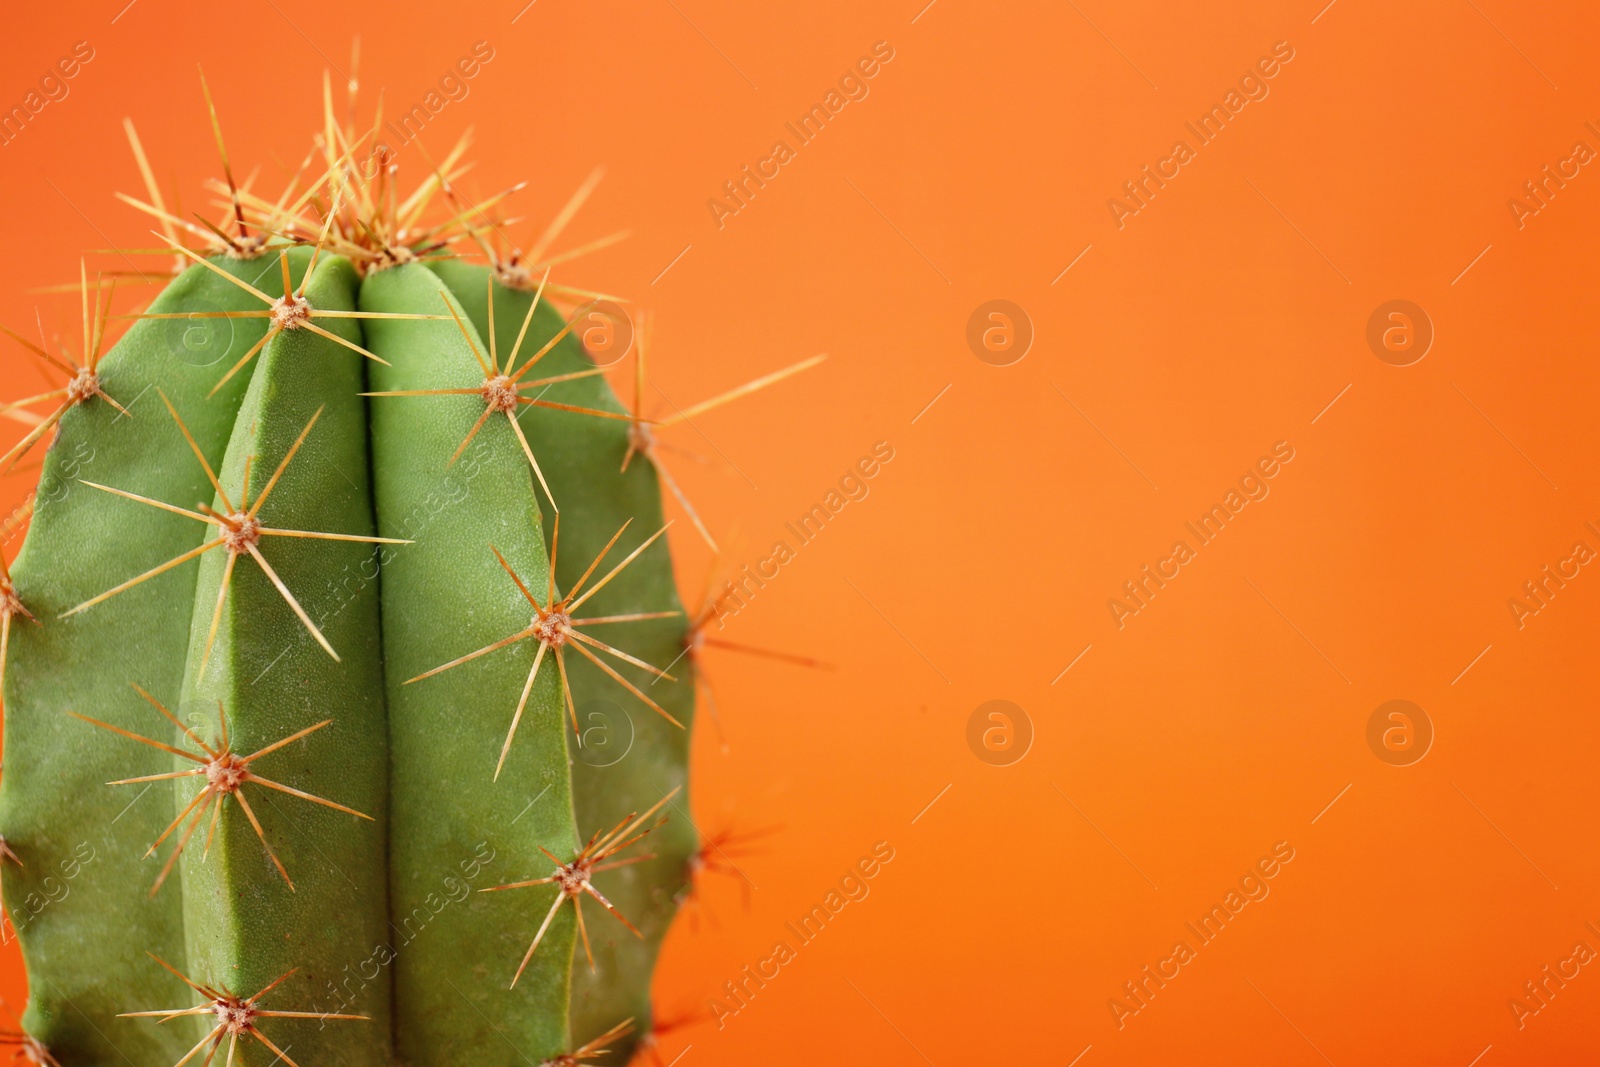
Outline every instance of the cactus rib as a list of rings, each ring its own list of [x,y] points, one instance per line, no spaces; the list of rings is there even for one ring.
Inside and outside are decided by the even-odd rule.
[[[535,588],[548,584],[548,565],[533,473],[508,422],[489,420],[454,465],[448,461],[482,413],[482,404],[468,395],[422,402],[375,399],[371,404],[374,489],[381,532],[417,543],[380,555],[385,679],[391,744],[390,901],[398,1053],[415,1065],[469,1061],[488,1067],[516,1067],[521,1048],[536,1060],[567,1048],[571,962],[577,931],[569,921],[554,922],[542,953],[513,992],[500,976],[501,961],[525,946],[517,901],[471,891],[539,864],[545,848],[561,854],[577,847],[558,678],[554,671],[530,672],[533,655],[526,642],[414,686],[403,683],[441,661],[525,626],[532,611],[497,563],[489,543]],[[463,316],[465,332],[453,322],[374,319],[365,330],[368,344],[392,363],[370,365],[372,391],[449,389],[480,368],[481,336]],[[362,307],[374,311],[440,306],[440,280],[423,264],[407,263],[369,272],[361,288]],[[516,749],[505,749],[506,719],[521,699],[523,711]],[[500,781],[492,780],[496,751],[503,753]]]
[[[569,732],[575,809],[579,826],[611,826],[629,812],[642,810],[687,781],[688,733],[659,714],[633,715],[635,687],[686,727],[692,721],[694,688],[681,666],[686,633],[665,538],[650,544],[593,599],[591,610],[598,616],[639,616],[608,628],[608,640],[646,663],[669,666],[676,680],[668,681],[629,663],[618,664],[627,686],[584,657],[568,660],[568,693],[586,733],[632,730],[632,745],[619,761],[588,757],[582,736]],[[630,423],[544,410],[522,420],[562,509],[561,549],[553,564],[558,588],[575,588],[591,561],[602,554],[621,525],[655,531],[665,524],[660,487],[651,464],[636,463],[621,472]],[[650,977],[659,947],[687,877],[687,863],[697,844],[682,792],[668,805],[673,819],[652,835],[652,859],[597,875],[597,886],[644,935],[641,940],[621,930],[595,941],[595,970],[576,969],[571,996],[574,1033],[601,1031],[622,1017],[648,1018]],[[483,283],[493,268],[443,259],[428,266],[446,282],[481,335],[487,332],[489,310]],[[576,378],[553,385],[546,395],[556,401],[627,414],[602,376]],[[512,335],[526,314],[533,294],[495,279],[494,316],[498,333]],[[594,367],[574,333],[567,333],[546,358],[546,374],[564,374]],[[540,303],[530,330],[535,338],[553,338],[566,323],[546,301]],[[632,1041],[619,1039],[625,1059]]]
[[[271,752],[274,782],[292,789],[235,792],[246,818],[221,819],[209,857],[191,848],[181,858],[187,970],[214,986],[248,991],[295,971],[285,996],[325,1001],[334,982],[340,1004],[319,1003],[321,1012],[369,1015],[372,1026],[321,1028],[312,1016],[277,1024],[290,1045],[316,1051],[323,1067],[387,1067],[392,1061],[390,971],[365,965],[388,931],[386,844],[389,757],[376,581],[341,589],[329,575],[374,573],[378,550],[408,551],[377,537],[369,478],[369,430],[362,398],[367,360],[314,332],[283,331],[262,349],[219,471],[215,512],[243,498],[255,467],[275,472],[244,512],[267,530],[299,531],[323,525],[342,532],[337,538],[280,536],[253,547],[257,567],[228,568],[237,554],[209,553],[202,559],[194,596],[181,711],[191,721],[226,708],[230,752]],[[322,256],[299,289],[319,307],[355,311],[359,278],[343,256]],[[171,804],[176,811],[195,803],[196,777],[175,778]],[[239,1049],[246,1067],[265,1067],[271,1057],[256,1047]],[[358,320],[343,316],[332,323],[349,340],[361,339]],[[302,800],[326,791],[337,797],[337,807]]]
[[[180,1033],[115,1021],[131,989],[146,986],[160,970],[143,954],[148,949],[175,961],[184,959],[182,905],[176,893],[147,900],[150,875],[142,854],[174,814],[165,801],[171,794],[154,787],[136,801],[102,784],[112,778],[171,770],[170,756],[85,727],[62,714],[71,707],[132,730],[148,722],[149,709],[126,682],[167,698],[181,689],[194,592],[194,568],[181,565],[91,612],[60,621],[57,615],[126,577],[198,546],[198,525],[159,508],[121,508],[114,517],[105,509],[110,497],[81,485],[87,477],[161,500],[197,500],[211,488],[174,423],[151,408],[157,387],[194,414],[189,428],[211,463],[219,461],[246,384],[235,380],[205,403],[220,364],[248,349],[266,329],[261,320],[134,321],[97,366],[107,393],[124,400],[133,418],[98,403],[80,404],[64,414],[43,466],[28,536],[10,569],[17,597],[44,624],[11,632],[4,679],[6,773],[0,789],[0,823],[9,845],[25,863],[7,876],[3,887],[31,980],[24,1029],[65,1063],[174,1060],[189,1046]],[[245,309],[242,291],[210,269],[190,266],[155,297],[152,313]],[[214,265],[271,294],[279,281],[269,262],[221,259]],[[306,255],[295,249],[290,261],[303,267]]]

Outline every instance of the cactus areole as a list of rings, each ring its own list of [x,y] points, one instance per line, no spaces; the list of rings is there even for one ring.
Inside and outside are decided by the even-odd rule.
[[[594,184],[588,182],[528,253],[496,244],[498,196],[465,206],[454,189],[467,141],[435,163],[416,152],[414,188],[398,190],[399,169],[367,132],[342,124],[327,107],[309,163],[277,199],[236,187],[212,110],[229,211],[201,228],[167,210],[153,181],[132,205],[156,221],[162,289],[136,314],[113,316],[114,287],[82,270],[83,363],[5,331],[68,380],[59,390],[8,407],[47,404],[0,466],[43,460],[26,540],[0,579],[5,774],[0,785],[0,887],[29,971],[30,1001],[11,1042],[34,1063],[330,1067],[624,1062],[649,1022],[649,978],[698,848],[684,793],[695,690],[687,624],[675,589],[658,465],[642,413],[619,403],[573,329],[594,296],[551,278],[549,244]],[[631,720],[633,745],[622,759],[581,759],[579,718],[600,701]],[[133,319],[113,345],[107,335],[116,317]],[[130,123],[128,130],[142,173],[151,173]]]

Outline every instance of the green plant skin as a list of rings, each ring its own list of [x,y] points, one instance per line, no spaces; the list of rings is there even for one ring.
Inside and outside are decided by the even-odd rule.
[[[385,824],[389,767],[376,579],[335,584],[329,575],[374,575],[377,545],[356,542],[263,535],[257,547],[340,656],[336,662],[313,638],[254,560],[243,555],[235,565],[212,655],[199,672],[228,554],[221,548],[203,556],[195,593],[181,719],[215,746],[218,702],[226,708],[232,752],[245,756],[328,718],[334,723],[249,765],[264,777],[371,815],[373,822],[256,785],[241,790],[295,886],[289,889],[234,797],[228,801],[208,857],[203,851],[203,825],[183,854],[183,902],[190,978],[250,997],[293,968],[300,970],[259,1005],[263,1010],[328,1011],[370,1016],[371,1021],[263,1019],[260,1030],[298,1062],[319,1067],[386,1067],[390,1062],[390,971],[366,963],[388,936]],[[321,415],[257,514],[264,527],[373,536],[363,356],[304,328],[279,333],[260,353],[218,476],[229,500],[237,509],[248,458],[252,503],[318,408]],[[359,279],[347,259],[323,255],[304,293],[315,309],[354,310]],[[264,1044],[242,1040],[234,1063],[265,1067],[277,1058]],[[191,994],[169,978],[150,1007],[182,1006]],[[317,324],[359,345],[362,331],[353,319],[320,319]],[[179,779],[175,802],[179,811],[200,791],[201,779]],[[192,1021],[193,1043],[216,1023],[202,1015]],[[227,514],[220,496],[211,506]]]
[[[490,886],[550,876],[553,866],[539,846],[566,860],[578,847],[564,734],[564,706],[553,656],[545,656],[499,780],[494,770],[538,645],[526,640],[410,685],[406,680],[528,627],[534,611],[492,555],[491,542],[543,603],[549,569],[532,472],[506,417],[495,413],[453,465],[448,460],[485,410],[479,396],[372,397],[373,470],[382,535],[416,540],[383,555],[383,621],[391,739],[391,871],[397,1043],[401,1059],[415,1067],[463,1063],[492,1067],[538,1063],[568,1049],[568,999],[575,934],[572,907],[564,905],[514,989],[511,978],[557,894],[551,885],[482,894]],[[370,349],[393,366],[371,366],[373,390],[476,388],[484,375],[455,321],[376,320],[364,324]],[[447,309],[439,278],[419,263],[369,274],[360,293],[363,311],[442,313]],[[515,328],[499,331],[499,345],[513,343]],[[590,907],[590,924],[608,921]]]
[[[121,1011],[192,1005],[192,994],[143,955],[152,950],[196,979],[248,996],[298,966],[261,1008],[365,1014],[373,1021],[261,1019],[263,1031],[305,1065],[538,1064],[630,1017],[648,1029],[650,977],[698,841],[681,791],[664,813],[671,818],[629,853],[652,858],[598,874],[594,883],[645,935],[640,940],[593,903],[586,909],[597,968],[575,961],[573,909],[563,906],[515,988],[507,987],[557,892],[548,886],[481,895],[478,890],[553,873],[541,846],[560,857],[686,782],[689,738],[579,656],[566,657],[587,749],[571,739],[555,664],[542,666],[499,780],[494,767],[537,647],[527,640],[409,686],[407,679],[526,628],[533,612],[489,551],[491,541],[543,602],[551,512],[508,421],[496,413],[454,464],[448,460],[484,409],[478,396],[359,399],[361,390],[475,388],[484,375],[455,321],[320,320],[391,362],[384,367],[304,330],[283,334],[212,398],[209,388],[265,331],[263,318],[200,323],[233,332],[227,354],[198,371],[184,366],[168,342],[195,322],[139,322],[103,365],[107,390],[125,403],[152,384],[167,391],[236,504],[247,454],[256,493],[315,408],[328,406],[262,512],[266,525],[352,534],[376,533],[417,543],[386,546],[264,536],[260,548],[342,656],[337,663],[316,644],[251,559],[236,564],[216,643],[203,676],[198,669],[227,554],[219,549],[62,622],[58,613],[198,544],[212,532],[199,523],[75,484],[78,475],[185,507],[214,494],[152,389],[129,420],[94,402],[69,414],[46,462],[38,515],[14,570],[22,598],[47,624],[14,626],[6,729],[11,758],[0,797],[0,828],[28,866],[6,872],[7,900],[19,911],[34,994],[25,1025],[66,1063],[175,1062],[206,1030],[204,1017],[165,1026],[114,1017]],[[154,903],[144,896],[160,864],[143,853],[200,784],[104,787],[106,780],[193,766],[62,715],[68,707],[149,737],[187,745],[127,684],[137,681],[213,742],[218,698],[226,705],[233,752],[248,753],[328,717],[335,723],[262,759],[257,774],[373,815],[375,823],[249,784],[244,791],[297,888],[291,893],[233,799],[206,856],[204,826]],[[531,407],[519,419],[563,510],[557,590],[572,584],[626,519],[634,521],[608,557],[607,569],[662,526],[660,485],[643,456],[621,473],[627,423]],[[317,308],[433,314],[453,305],[475,338],[488,337],[487,269],[453,262],[395,267],[358,280],[344,259],[325,257],[307,294]],[[672,683],[619,663],[617,669],[688,726],[695,696],[681,617],[607,626],[597,637],[676,674]],[[584,616],[680,610],[664,538],[585,604]],[[259,301],[198,266],[161,294],[152,310],[259,310]],[[495,332],[503,351],[515,341],[533,294],[495,285]],[[557,384],[538,396],[621,412],[603,377]],[[590,369],[581,345],[569,337],[541,361],[536,378]],[[276,259],[217,262],[276,296]],[[559,314],[540,307],[522,350],[524,360],[562,327]],[[252,1040],[237,1049],[241,1064],[268,1067],[273,1056]],[[613,1042],[613,1063],[629,1058],[632,1040]],[[298,277],[309,253],[290,253]],[[120,661],[125,672],[82,666]]]
[[[569,588],[625,520],[634,521],[607,559],[618,561],[663,524],[661,494],[655,470],[637,454],[626,473],[619,472],[627,446],[627,422],[529,406],[520,420],[561,511],[557,585]],[[572,1032],[579,1043],[633,1016],[640,1032],[649,1030],[650,981],[659,947],[687,884],[687,861],[698,845],[686,793],[680,792],[664,812],[670,819],[636,847],[656,858],[600,874],[594,883],[645,936],[636,938],[608,915],[589,921],[596,965],[592,973],[580,958],[573,975]],[[643,812],[673,788],[686,786],[689,732],[671,724],[581,657],[568,656],[570,682],[582,730],[608,730],[596,712],[611,719],[609,744],[620,743],[618,709],[632,722],[633,739],[625,757],[608,766],[595,766],[579,757],[572,764],[574,801],[581,835],[610,828],[631,812]],[[656,680],[639,669],[615,663],[620,672],[686,726],[693,724],[694,692],[691,661],[683,657],[686,620],[680,617],[604,626],[603,640],[657,666],[670,669],[677,681]],[[680,610],[667,542],[663,537],[584,606],[584,615]],[[486,267],[446,259],[429,265],[447,282],[480,333],[487,332]],[[624,410],[601,375],[557,384],[540,395],[554,401],[618,412]],[[494,283],[494,310],[498,337],[515,339],[533,294]],[[577,338],[569,333],[528,377],[548,377],[592,368]],[[522,352],[525,359],[560,331],[564,321],[555,310],[543,304],[536,312]],[[635,1038],[614,1043],[616,1062],[627,1062]]]
[[[196,567],[189,562],[64,621],[60,613],[201,543],[200,523],[102,493],[77,481],[82,477],[159,499],[191,504],[212,494],[203,474],[154,390],[159,387],[188,413],[196,440],[214,464],[220,459],[248,378],[239,374],[207,400],[220,376],[265,333],[264,318],[137,321],[99,365],[105,390],[133,413],[130,419],[96,398],[65,414],[58,438],[45,454],[34,519],[13,571],[21,598],[44,625],[13,620],[5,694],[5,773],[0,795],[0,829],[25,866],[4,872],[5,899],[17,928],[31,981],[24,1026],[66,1064],[172,1063],[188,1048],[187,1029],[116,1018],[143,991],[167,989],[168,976],[144,954],[152,950],[183,966],[182,893],[176,875],[153,901],[146,896],[160,865],[144,853],[173,816],[166,788],[106,787],[107,780],[170,770],[170,757],[65,716],[68,708],[165,741],[173,731],[128,685],[131,680],[175,707],[182,677]],[[207,268],[196,264],[165,288],[150,311],[261,310],[261,302]],[[217,256],[212,262],[275,297],[282,289],[276,256],[243,261]],[[303,268],[305,251],[290,255]]]

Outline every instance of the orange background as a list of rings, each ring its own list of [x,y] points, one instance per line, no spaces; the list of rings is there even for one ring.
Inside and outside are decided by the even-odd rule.
[[[1595,132],[1599,15],[1591,5],[1469,0],[1199,5],[892,3],[561,2],[467,2],[20,5],[0,42],[0,100],[10,104],[79,39],[97,56],[0,157],[0,322],[76,334],[76,300],[27,290],[73,277],[81,248],[149,244],[148,225],[110,197],[140,186],[119,125],[132,115],[164,181],[175,172],[190,206],[215,165],[194,66],[205,64],[239,171],[297,161],[319,116],[319,75],[361,35],[363,92],[409,106],[479,39],[496,55],[424,135],[435,154],[469,124],[478,130],[479,193],[526,178],[524,234],[549,217],[596,163],[610,170],[562,247],[631,227],[631,241],[573,265],[567,280],[627,295],[657,314],[654,383],[679,405],[823,350],[827,364],[672,434],[715,462],[674,467],[715,531],[744,530],[731,561],[752,563],[876,441],[891,442],[896,459],[721,632],[723,637],[830,660],[827,672],[708,652],[731,750],[699,731],[694,809],[702,829],[783,827],[742,864],[755,888],[709,878],[701,911],[670,935],[656,987],[663,1012],[702,1007],[881,840],[896,859],[739,1014],[665,1035],[662,1051],[695,1064],[1069,1062],[1536,1064],[1576,1062],[1600,1042],[1600,971],[1589,965],[1520,1030],[1507,1002],[1600,926],[1595,645],[1600,579],[1588,566],[1520,630],[1506,602],[1600,523],[1594,302],[1600,179],[1585,168],[1520,230],[1506,200]],[[1271,487],[1119,631],[1106,604],[1280,440],[1296,450]],[[720,230],[705,203],[882,39],[896,54],[823,133]],[[1279,840],[1296,850],[1270,887],[1120,1030],[1107,1004]],[[1105,204],[1281,40],[1295,55],[1219,137],[1119,230]],[[1419,303],[1437,329],[1431,352],[1408,368],[1380,362],[1364,340],[1368,314],[1394,297]],[[1019,364],[987,366],[965,344],[968,314],[995,297],[1024,307],[1037,337]],[[1390,767],[1366,746],[1367,717],[1387,699],[1416,701],[1437,732],[1421,763]],[[990,698],[1024,707],[1036,737],[1020,763],[990,767],[968,750],[967,717]],[[673,533],[686,595],[696,592],[710,555],[683,523]],[[40,376],[12,345],[1,362],[8,397],[34,392]],[[24,980],[12,945],[0,988],[19,1000]],[[6,506],[24,499],[31,473],[0,486]]]

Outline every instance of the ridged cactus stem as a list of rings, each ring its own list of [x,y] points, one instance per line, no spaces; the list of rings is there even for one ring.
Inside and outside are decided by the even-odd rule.
[[[663,468],[643,406],[643,351],[631,409],[621,405],[578,337],[596,295],[551,279],[549,248],[599,179],[588,180],[528,254],[501,251],[482,235],[500,196],[463,208],[453,185],[465,170],[463,139],[410,194],[400,195],[392,153],[335,119],[325,85],[320,178],[271,200],[236,185],[207,88],[229,210],[202,229],[167,211],[131,123],[127,129],[150,199],[122,198],[157,221],[182,268],[108,351],[113,293],[80,268],[84,325],[81,365],[5,330],[69,381],[0,410],[31,424],[0,470],[37,446],[45,452],[27,540],[10,569],[0,562],[0,662],[6,762],[0,790],[0,889],[22,943],[31,989],[22,1031],[0,1039],[45,1067],[99,1063],[321,1067],[515,1067],[625,1061],[650,1025],[650,981],[659,947],[699,860],[685,789],[703,611],[687,620],[677,596],[661,492],[664,479],[708,544],[710,530]],[[662,420],[678,421],[793,374],[809,360]],[[458,238],[476,239],[491,266],[456,259]],[[452,213],[423,222],[441,194]]]
[[[555,567],[558,587],[572,589],[603,550],[640,554],[584,607],[596,615],[630,617],[606,628],[606,640],[669,676],[623,663],[616,668],[620,680],[585,658],[569,657],[569,692],[577,723],[572,739],[574,798],[578,826],[589,832],[610,827],[678,790],[665,810],[671,817],[649,840],[650,859],[599,875],[595,884],[642,935],[637,937],[617,924],[595,932],[594,967],[575,968],[573,1000],[574,1036],[603,1032],[619,1018],[632,1017],[648,1028],[650,979],[660,944],[688,881],[687,863],[699,843],[687,810],[689,731],[694,712],[693,667],[683,657],[687,632],[665,539],[643,542],[665,525],[660,488],[653,465],[637,461],[622,469],[632,441],[630,420],[595,418],[564,409],[529,407],[519,420],[561,509],[561,545]],[[582,374],[595,367],[561,315],[546,302],[534,306],[537,286],[510,285],[481,265],[446,259],[432,265],[482,334],[493,320],[499,336],[513,335],[533,308],[531,335],[537,339],[561,338],[540,364],[540,376],[566,376],[541,394],[552,403],[629,415],[602,376]],[[620,540],[613,541],[623,524],[630,524]],[[492,280],[493,318],[487,286]]]

